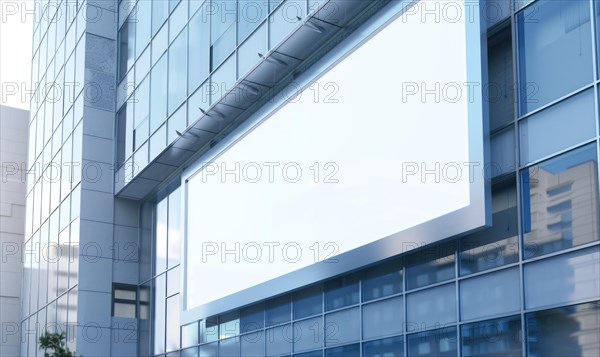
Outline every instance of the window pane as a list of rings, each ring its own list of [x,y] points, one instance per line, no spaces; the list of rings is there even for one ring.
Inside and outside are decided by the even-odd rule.
[[[404,315],[403,296],[389,299],[368,304],[363,306],[362,314],[363,334],[363,339],[368,339],[393,335],[402,333],[404,324]]]
[[[522,172],[523,227],[525,244],[524,249],[525,259],[565,249],[598,240],[598,190],[596,145],[589,145],[530,168]]]
[[[188,63],[189,67],[189,73],[188,92],[191,94],[201,83],[205,81],[209,73],[210,58],[209,54],[210,44],[210,21],[204,21],[208,18],[206,6],[207,2],[197,14],[190,20],[188,28],[189,34],[189,48],[188,53],[189,59]]]
[[[204,345],[199,346],[199,356],[202,357],[217,357],[218,355],[218,343],[215,342],[210,344]]]
[[[511,317],[468,324],[461,326],[462,350],[462,355],[466,357],[485,356],[522,356],[521,340],[522,342],[521,321],[520,316]]]
[[[166,314],[167,318],[166,325],[166,351],[172,351],[176,350],[180,348],[180,310],[179,295],[175,295],[167,299],[166,307],[167,309]]]
[[[136,148],[140,146],[148,137],[149,133],[149,126],[150,92],[150,79],[147,77],[138,87],[134,95],[135,101],[133,104],[135,113],[133,123],[136,134]]]
[[[282,298],[278,298],[268,302],[266,312],[266,325],[271,326],[287,322],[291,320],[291,302],[289,296],[283,296]]]
[[[456,322],[456,293],[454,284],[450,284],[424,290],[407,295],[407,331],[409,332],[446,324]]]
[[[514,105],[515,101],[514,94],[513,60],[512,53],[511,26],[507,26],[497,33],[488,38],[488,67],[489,83],[487,95],[489,100],[490,130],[492,131],[509,123],[514,120]],[[497,8],[488,2],[491,8]],[[497,1],[497,2],[506,4],[506,1]],[[508,10],[505,15],[508,15]]]
[[[265,19],[268,11],[266,1],[248,0],[238,0],[238,43],[241,43],[246,37],[251,32]]]
[[[556,357],[561,356],[600,356],[600,302],[592,303],[572,306],[556,309],[537,312],[526,315],[527,342],[527,351],[530,356]]]
[[[241,77],[245,75],[258,63],[259,59],[257,55],[259,53],[265,53],[267,46],[267,39],[266,35],[267,29],[266,21],[242,44],[240,46],[238,50],[238,64],[239,76]]]
[[[161,57],[168,47],[168,25],[164,25],[156,35],[152,41],[152,48],[151,46],[152,54],[152,64],[154,65]],[[157,1],[156,3],[161,1]]]
[[[466,320],[515,312],[520,310],[520,281],[518,268],[513,268],[460,281],[460,296],[461,316],[462,320]]]
[[[400,357],[404,356],[404,350],[403,336],[395,337],[363,343],[363,357]]]
[[[219,317],[219,339],[223,339],[239,335],[240,331],[239,328],[240,326],[239,313],[235,311]]]
[[[219,324],[217,318],[209,318],[206,320],[200,321],[200,337],[201,343],[204,343],[217,341],[219,336],[218,331]]]
[[[187,14],[188,9],[187,2],[184,2],[182,6],[178,6],[175,10],[171,15],[169,19],[169,42],[173,42],[174,38],[178,35],[184,27],[188,21],[188,12]]]
[[[326,346],[333,346],[358,341],[360,337],[361,328],[360,323],[360,313],[359,308],[352,308],[329,314],[325,316],[325,340]]]
[[[153,131],[157,129],[165,120],[167,113],[167,99],[168,95],[167,86],[167,57],[165,54],[159,61],[152,70],[151,75],[151,121],[150,130]]]
[[[302,0],[286,0],[284,4],[276,9],[271,16],[269,20],[271,24],[269,38],[270,48],[272,48],[291,33],[294,28],[298,26],[298,17],[302,19],[306,14],[306,1]]]
[[[594,90],[590,89],[555,105],[520,122],[520,162],[524,165],[575,145],[593,137],[595,132]]]
[[[217,69],[213,74],[211,78],[214,91],[211,93],[213,101],[217,101],[225,94],[232,89],[236,81],[236,56],[232,55],[224,62],[222,66]]]
[[[127,102],[117,114],[117,123],[116,127],[117,135],[117,148],[116,163],[119,168],[125,160],[126,141],[127,129]]]
[[[514,172],[517,166],[515,152],[516,145],[515,144],[515,128],[513,125],[491,136],[490,141],[492,162],[486,167],[485,173],[487,177],[492,178],[499,176],[506,173],[510,173]]]
[[[323,352],[320,350],[316,350],[318,351],[306,352],[307,353],[294,354],[294,357],[323,357]]]
[[[517,15],[517,22],[519,45],[520,83],[520,101],[522,114],[529,112],[575,90],[592,81],[592,46],[590,20],[590,4],[586,1],[556,0],[541,0],[536,2]]]
[[[399,260],[394,260],[383,265],[367,270],[361,284],[362,290],[362,300],[367,301],[399,293],[403,291],[403,277],[402,262]]]
[[[187,80],[187,32],[183,31],[173,43],[169,49],[169,62],[168,85],[168,100],[169,114],[173,113],[186,98],[187,94],[186,86]]]
[[[181,327],[182,339],[182,348],[184,348],[192,346],[196,346],[198,343],[198,324],[196,321],[195,323],[189,324]]]
[[[114,302],[114,307],[113,305],[114,311],[113,316],[117,317],[128,318],[136,318],[135,310],[136,308],[135,304],[115,303]]]
[[[187,121],[187,106],[183,105],[178,108],[176,112],[168,119],[168,132],[167,137],[168,143],[172,143],[175,139],[179,137],[176,131],[182,132],[186,130],[187,124],[186,119]]]
[[[327,282],[325,294],[325,305],[326,311],[337,309],[347,306],[358,304],[359,300],[359,284],[358,279],[354,276],[345,276],[347,277],[340,278]]]
[[[151,13],[152,1],[138,1],[136,10],[134,10],[136,22],[136,56],[139,57],[142,52],[149,42],[151,37]]]
[[[407,285],[408,289],[413,289],[433,284],[454,278],[455,274],[455,257],[456,245],[454,243],[432,246],[411,255],[407,256]]]
[[[179,293],[180,287],[179,289],[180,281],[180,268],[179,266],[172,269],[167,272],[167,296],[170,296],[174,294]]]
[[[294,294],[293,299],[294,318],[298,319],[314,315],[319,314],[323,311],[323,289],[320,285],[315,287],[304,290]]]
[[[155,279],[154,304],[153,317],[153,329],[154,353],[156,354],[165,352],[165,328],[166,322],[165,315],[166,311],[165,300],[164,298],[166,289],[165,275],[163,274]]]
[[[270,357],[280,356],[285,355],[290,355],[292,348],[291,343],[293,339],[293,330],[290,325],[285,325],[283,326],[265,330],[266,342],[266,355]]]
[[[133,64],[135,59],[135,20],[130,18],[123,25],[119,33],[119,79],[122,79]]]
[[[236,357],[240,356],[240,338],[234,337],[220,341],[220,345],[219,354],[220,357]]]
[[[236,2],[225,0],[217,0],[212,1],[214,10],[211,15],[211,43],[212,69],[218,67],[221,62],[232,52],[236,45]]]
[[[114,294],[114,298],[119,299],[131,300],[135,301],[136,299],[136,290],[115,289]]]
[[[359,357],[360,355],[360,345],[358,344],[354,344],[352,345],[351,345],[339,347],[327,349],[325,352],[325,356],[328,357]]]
[[[241,357],[252,357],[264,355],[265,351],[265,331],[258,331],[247,334],[241,336]]]
[[[168,200],[165,198],[157,204],[156,209],[156,235],[155,239],[156,243],[155,250],[155,275],[160,273],[166,270],[167,246],[167,232]]]
[[[434,357],[457,356],[457,346],[456,327],[447,327],[449,328],[444,328],[411,335],[408,336],[408,356],[429,356]]]
[[[323,347],[324,339],[323,326],[323,318],[319,316],[315,318],[305,320],[295,323],[293,328],[294,334],[294,352],[301,352],[321,348]]]
[[[482,231],[468,236],[461,240],[460,263],[461,263],[460,270],[462,276],[509,264],[517,262],[519,249],[517,222],[517,194],[514,182],[507,187],[496,190],[492,195],[492,218],[493,226]]]
[[[178,188],[169,195],[168,202],[169,206],[168,229],[168,267],[172,267],[180,263],[181,246],[180,245],[180,216],[181,206],[180,189]],[[178,280],[177,284],[179,284]]]
[[[525,265],[524,277],[525,291],[525,303],[527,308],[534,308],[562,303],[574,302],[579,300],[600,297],[600,252],[600,247],[591,248],[562,255]]]
[[[152,1],[152,33],[155,34],[167,18],[168,14],[168,8],[169,4],[168,1]]]
[[[264,328],[264,316],[265,314],[263,304],[258,304],[260,305],[250,307],[242,310],[240,313],[240,332],[244,333]]]

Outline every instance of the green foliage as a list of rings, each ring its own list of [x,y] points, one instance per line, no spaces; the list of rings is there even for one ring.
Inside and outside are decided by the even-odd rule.
[[[39,349],[44,351],[44,357],[76,357],[75,353],[70,351],[66,345],[65,339],[65,335],[63,332],[59,333],[54,333],[46,332],[41,336],[39,338]],[[49,349],[52,353],[47,353]]]

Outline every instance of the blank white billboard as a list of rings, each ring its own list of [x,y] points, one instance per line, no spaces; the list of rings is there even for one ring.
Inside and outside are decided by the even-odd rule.
[[[184,176],[186,191],[184,309],[200,311],[201,315],[211,314],[262,298],[400,253],[421,244],[427,244],[486,224],[484,185],[481,175],[483,160],[480,48],[479,40],[479,19],[469,19],[464,1],[452,2],[461,16],[439,21],[422,17],[421,3],[397,18],[380,18],[371,25],[373,36],[355,34],[347,54],[324,60],[325,71],[307,81],[297,96],[260,112],[226,142],[216,147]]]

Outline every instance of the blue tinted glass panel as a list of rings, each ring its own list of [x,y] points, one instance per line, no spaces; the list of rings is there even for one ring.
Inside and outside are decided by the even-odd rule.
[[[287,322],[291,320],[291,302],[289,296],[284,296],[284,297],[273,300],[267,303],[266,316],[266,325],[270,326]]]
[[[430,247],[408,256],[406,262],[407,266],[406,270],[407,278],[407,288],[412,289],[421,287],[448,280],[454,278],[455,274],[455,259],[456,243],[437,245]]]
[[[266,355],[270,357],[283,356],[291,354],[293,337],[293,331],[292,326],[288,324],[283,326],[265,330],[266,346]]]
[[[187,97],[187,32],[183,31],[173,43],[169,49],[168,96],[169,94],[168,102],[169,114],[172,114]]]
[[[304,320],[294,323],[294,352],[302,352],[322,348],[324,343],[324,330],[323,317],[318,317]]]
[[[594,103],[594,90],[590,89],[531,116],[520,122],[520,160],[522,165],[541,159],[558,151],[566,149],[593,137],[596,129]]]
[[[152,1],[152,33],[155,34],[159,30],[161,26],[167,18],[168,14],[169,1]]]
[[[596,298],[600,297],[600,252],[598,246],[557,256],[525,265],[524,275],[525,293],[525,304],[527,308],[535,308]]]
[[[252,333],[245,334],[240,337],[241,343],[241,357],[252,357],[264,355],[265,351],[265,332],[263,331],[250,332]]]
[[[596,145],[589,145],[532,167],[522,172],[521,176],[523,217],[524,249],[524,257],[529,258],[565,249],[598,240],[598,190]]]
[[[244,309],[240,313],[240,332],[243,333],[258,330],[264,327],[264,321],[265,317],[264,306],[262,304]]]
[[[526,315],[527,346],[527,352],[529,356],[557,357],[562,356],[596,356],[600,355],[599,337],[600,333],[600,302],[591,303],[537,312]]]
[[[489,81],[488,88],[486,92],[489,102],[490,130],[495,130],[511,122],[514,118],[515,90],[515,82],[513,72],[513,61],[512,50],[511,27],[506,25],[503,29],[488,38],[488,71]],[[504,0],[500,0],[495,3],[509,3]],[[490,9],[497,9],[496,6],[490,5]]]
[[[358,344],[354,344],[352,345],[351,345],[339,347],[327,349],[325,352],[325,356],[328,357],[359,357],[360,355],[360,345]]]
[[[326,346],[334,346],[358,341],[360,338],[361,327],[360,322],[360,312],[359,308],[353,308],[331,313],[325,316],[325,342]]]
[[[411,335],[408,336],[408,356],[419,356],[423,357],[427,356],[436,357],[455,357],[457,354],[457,344],[456,327],[447,327],[449,328],[444,328]]]
[[[148,44],[150,40],[151,36],[151,21],[152,17],[151,15],[152,5],[152,1],[138,1],[136,10],[134,10],[135,14],[136,24],[136,57],[139,57],[144,49]]]
[[[449,284],[412,293],[407,296],[407,332],[417,331],[421,329],[433,327],[450,323],[456,322],[456,293],[454,284]]]
[[[363,344],[363,357],[400,357],[404,356],[404,348],[403,335],[398,337],[394,337],[378,340],[367,342]]]
[[[511,126],[491,136],[491,155],[492,161],[486,168],[485,174],[487,178],[493,178],[508,173],[513,173],[516,168],[516,158],[515,151],[516,147],[515,142],[515,127],[511,125]]]
[[[384,297],[402,292],[403,288],[403,270],[401,260],[395,260],[366,271],[361,283],[362,293],[362,300],[367,301]]]
[[[517,15],[517,19],[520,75],[519,80],[521,115],[529,112],[563,96],[591,82],[593,78],[592,47],[590,17],[590,4],[586,1],[556,0],[541,0],[535,2]]]
[[[465,280],[460,282],[460,298],[461,316],[462,320],[466,320],[509,313],[519,311],[521,303],[520,284],[519,272],[517,268],[512,268]]]
[[[474,323],[461,326],[461,333],[462,355],[466,357],[492,356],[522,356],[522,343],[521,320],[518,315],[513,317],[505,318]]]
[[[182,6],[179,6],[174,10],[169,19],[169,42],[171,42],[177,37],[188,21],[188,7],[186,2],[182,2]]]
[[[167,299],[166,306],[167,309],[166,314],[167,318],[166,325],[166,351],[172,351],[176,350],[180,348],[180,304],[179,295],[175,295]]]
[[[357,278],[353,276],[348,276],[327,282],[325,294],[325,307],[327,311],[344,307],[356,304],[359,302],[359,283]]]
[[[509,264],[517,262],[519,253],[517,211],[517,197],[516,188],[513,184],[508,187],[494,192],[492,196],[492,219],[493,225],[489,228],[469,236],[462,238],[460,246],[460,275],[466,275]]]
[[[206,14],[207,10],[205,5],[190,21],[188,27],[189,35],[188,55],[189,57],[189,75],[188,90],[190,94],[207,78],[210,70],[210,22],[205,21],[211,17]]]
[[[298,319],[314,315],[319,314],[323,311],[323,289],[320,285],[313,288],[307,289],[303,291],[293,294],[293,307],[294,319]]]
[[[152,132],[163,123],[167,114],[167,99],[168,95],[167,84],[167,57],[165,54],[152,69],[151,76],[151,114],[150,119],[151,124],[150,126]]]
[[[240,357],[240,338],[234,337],[220,341],[219,350],[219,357]]]
[[[363,338],[368,339],[399,334],[403,332],[404,322],[404,310],[403,297],[397,297],[363,305],[362,310]]]
[[[265,19],[268,12],[266,1],[254,0],[238,0],[238,43],[241,43],[261,22]]]
[[[236,2],[224,0],[213,1],[213,10],[211,13],[211,45],[212,67],[214,70],[232,51],[236,45]]]

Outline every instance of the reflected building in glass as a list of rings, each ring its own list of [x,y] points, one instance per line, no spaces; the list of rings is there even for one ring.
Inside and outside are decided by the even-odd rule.
[[[474,356],[600,356],[600,241],[598,204],[600,3],[594,0],[482,0],[476,5],[487,41],[482,56],[488,81],[483,87],[489,118],[490,161],[484,172],[491,185],[491,225],[328,278],[263,299],[248,299],[234,308],[192,320],[185,312],[185,220],[202,221],[195,212],[188,212],[182,171],[206,159],[206,154],[278,95],[289,83],[312,67],[398,1],[326,0],[156,0],[58,1],[36,0],[31,80],[36,90],[30,109],[27,189],[20,350],[22,356],[42,355],[36,341],[44,331],[65,331],[68,347],[85,356],[271,356],[325,357]],[[197,295],[210,290],[200,274],[192,277]],[[430,1],[405,2],[418,9]],[[58,87],[63,95],[53,96],[47,88]]]

